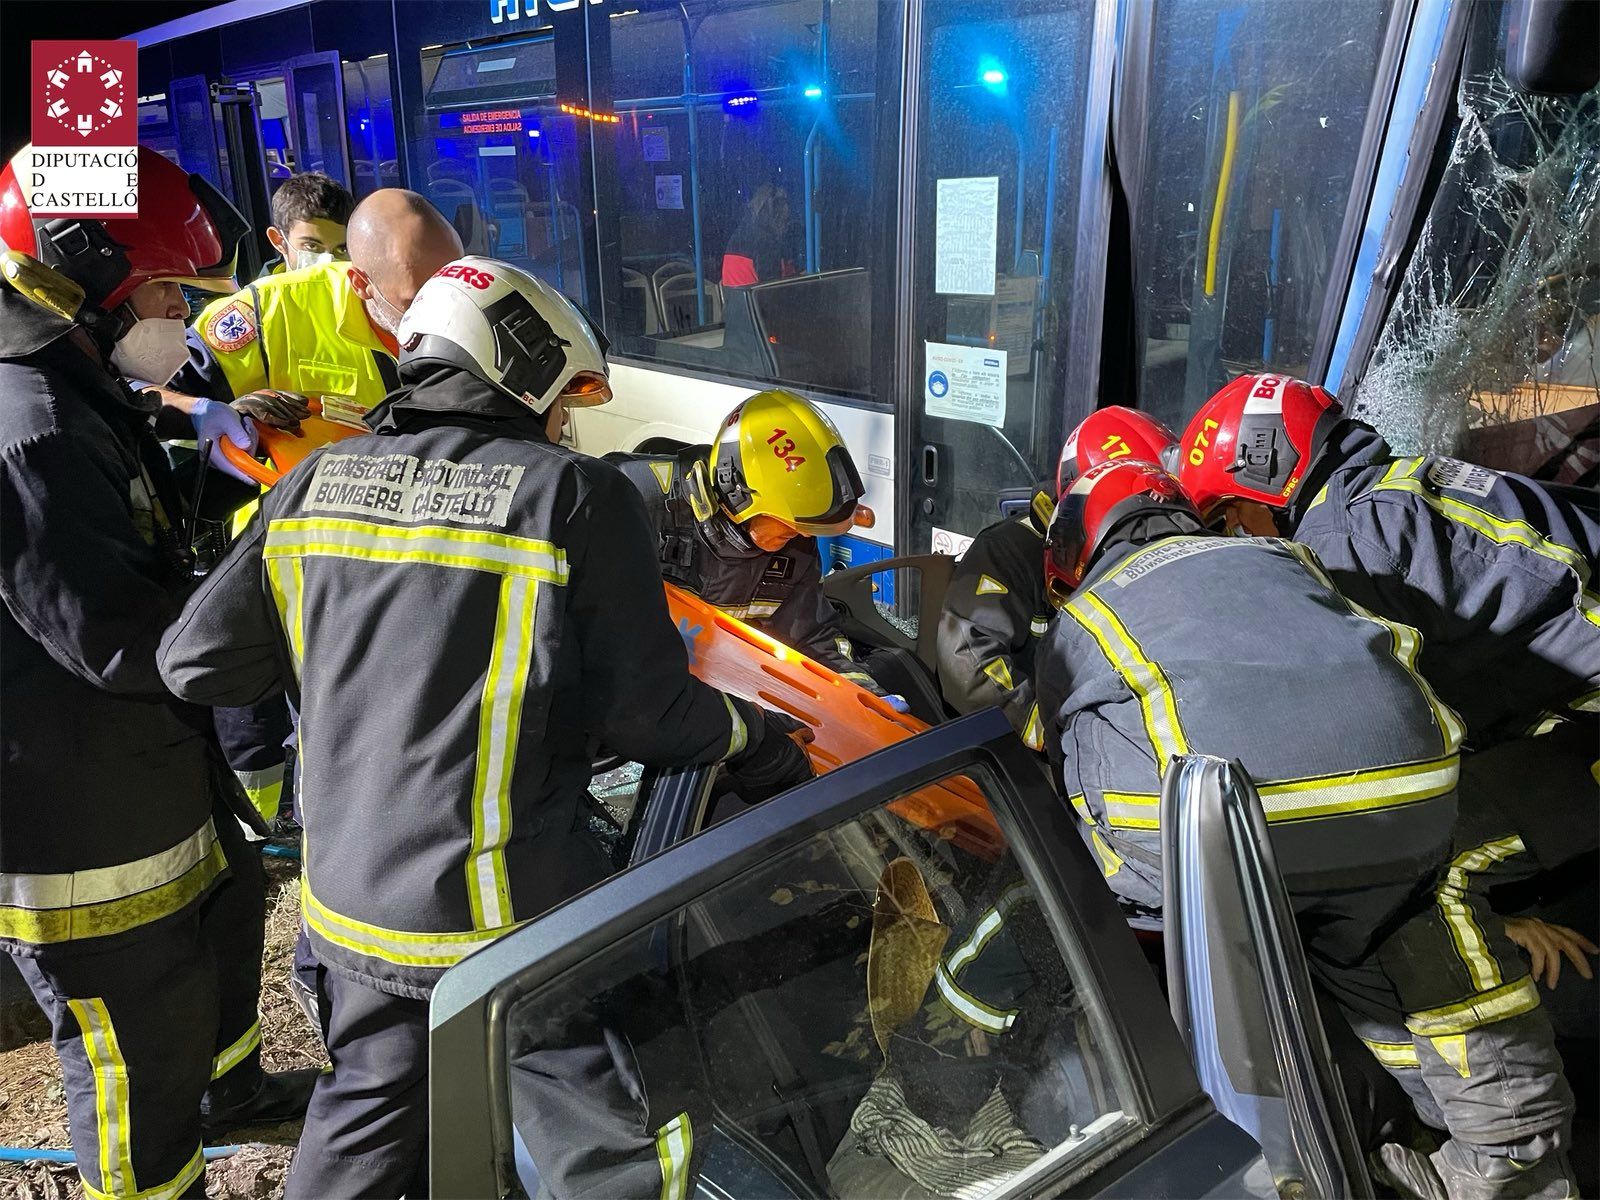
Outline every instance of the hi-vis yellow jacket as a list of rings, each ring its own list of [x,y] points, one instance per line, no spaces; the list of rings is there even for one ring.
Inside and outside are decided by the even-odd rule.
[[[190,360],[170,382],[179,391],[227,402],[267,387],[312,397],[337,396],[370,411],[398,384],[392,340],[373,326],[349,281],[349,263],[334,262],[260,279],[237,294],[212,302],[189,329]]]

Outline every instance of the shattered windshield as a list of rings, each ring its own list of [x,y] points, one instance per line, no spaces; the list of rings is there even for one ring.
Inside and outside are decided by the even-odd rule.
[[[1514,89],[1502,69],[1506,22],[1491,5],[1487,27],[1474,31],[1457,100],[1458,124],[1431,209],[1354,401],[1355,414],[1372,423],[1401,452],[1461,452],[1487,464],[1570,483],[1594,484],[1600,455],[1600,362],[1595,355],[1600,326],[1600,88],[1579,96],[1538,96]]]

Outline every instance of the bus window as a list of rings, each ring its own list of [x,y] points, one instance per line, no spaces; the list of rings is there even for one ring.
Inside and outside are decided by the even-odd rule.
[[[765,0],[736,8],[689,11],[665,9],[590,15],[608,24],[614,124],[594,124],[596,154],[614,152],[618,202],[615,228],[601,234],[617,251],[601,264],[608,277],[605,324],[618,352],[742,379],[870,398],[874,203],[893,203],[894,175],[875,160],[878,21],[894,19],[894,10],[874,4],[831,4],[823,0]]]
[[[1094,8],[1087,0],[1008,0],[978,5],[954,0],[928,0],[924,10],[918,150],[915,157],[916,221],[908,239],[914,267],[912,442],[908,551],[951,551],[998,518],[997,489],[1032,485],[1052,474],[1063,433],[1065,371],[1075,348],[1069,335],[1076,306],[1087,299],[1075,285],[1078,208]]]
[[[1474,461],[1562,483],[1594,487],[1600,479],[1600,218],[1600,87],[1582,95],[1535,95],[1518,89],[1504,71],[1506,44],[1513,35],[1507,5],[1493,2],[1474,9],[1458,95],[1453,142],[1421,234],[1358,387],[1347,390],[1346,400],[1402,452],[1463,452]]]
[[[376,54],[361,60],[343,62],[345,117],[353,173],[352,190],[358,200],[380,188],[401,186],[401,177],[397,154],[388,54]]]
[[[281,74],[243,78],[234,81],[253,83],[257,90],[262,143],[266,158],[268,185],[272,192],[296,171],[312,169],[299,163],[291,127],[289,106],[285,77]]]
[[[577,118],[563,112],[556,94],[555,30],[544,26],[500,38],[426,47],[421,52],[423,103],[414,125],[419,177],[412,182],[456,227],[467,253],[503,259],[531,271],[580,304],[589,305],[583,262],[583,229],[575,199],[580,198]]]
[[[179,150],[177,138],[173,130],[167,93],[156,93],[138,97],[137,115],[139,144],[154,150],[176,163],[179,162]]]
[[[1389,11],[1389,0],[1342,0],[1338,3],[1287,4],[1277,0],[1157,0],[1154,11],[1154,43],[1149,77],[1147,149],[1135,242],[1136,314],[1142,349],[1140,405],[1175,428],[1224,382],[1241,373],[1267,368],[1304,375],[1327,293],[1329,270],[1347,207]]]
[[[351,183],[346,140],[342,66],[337,51],[330,51],[294,59],[284,65],[290,111],[290,127],[297,149],[297,170],[322,172],[348,188]]]

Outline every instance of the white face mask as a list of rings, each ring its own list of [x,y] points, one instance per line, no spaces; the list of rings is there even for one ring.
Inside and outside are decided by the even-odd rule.
[[[165,384],[185,362],[188,354],[185,325],[182,320],[166,318],[144,318],[135,322],[129,331],[114,345],[111,361],[125,377],[159,385]]]
[[[333,262],[336,258],[332,252],[315,252],[307,250],[297,250],[294,254],[292,269],[298,270]]]

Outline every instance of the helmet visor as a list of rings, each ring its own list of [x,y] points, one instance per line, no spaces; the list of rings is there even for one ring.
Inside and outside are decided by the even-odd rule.
[[[578,372],[568,383],[562,394],[563,401],[570,407],[591,407],[608,403],[614,396],[607,378],[591,372]]]
[[[841,445],[832,448],[827,452],[826,459],[831,478],[833,503],[828,512],[796,518],[792,525],[800,532],[810,536],[836,536],[846,532],[856,524],[857,509],[864,491],[858,472],[848,451]]]

